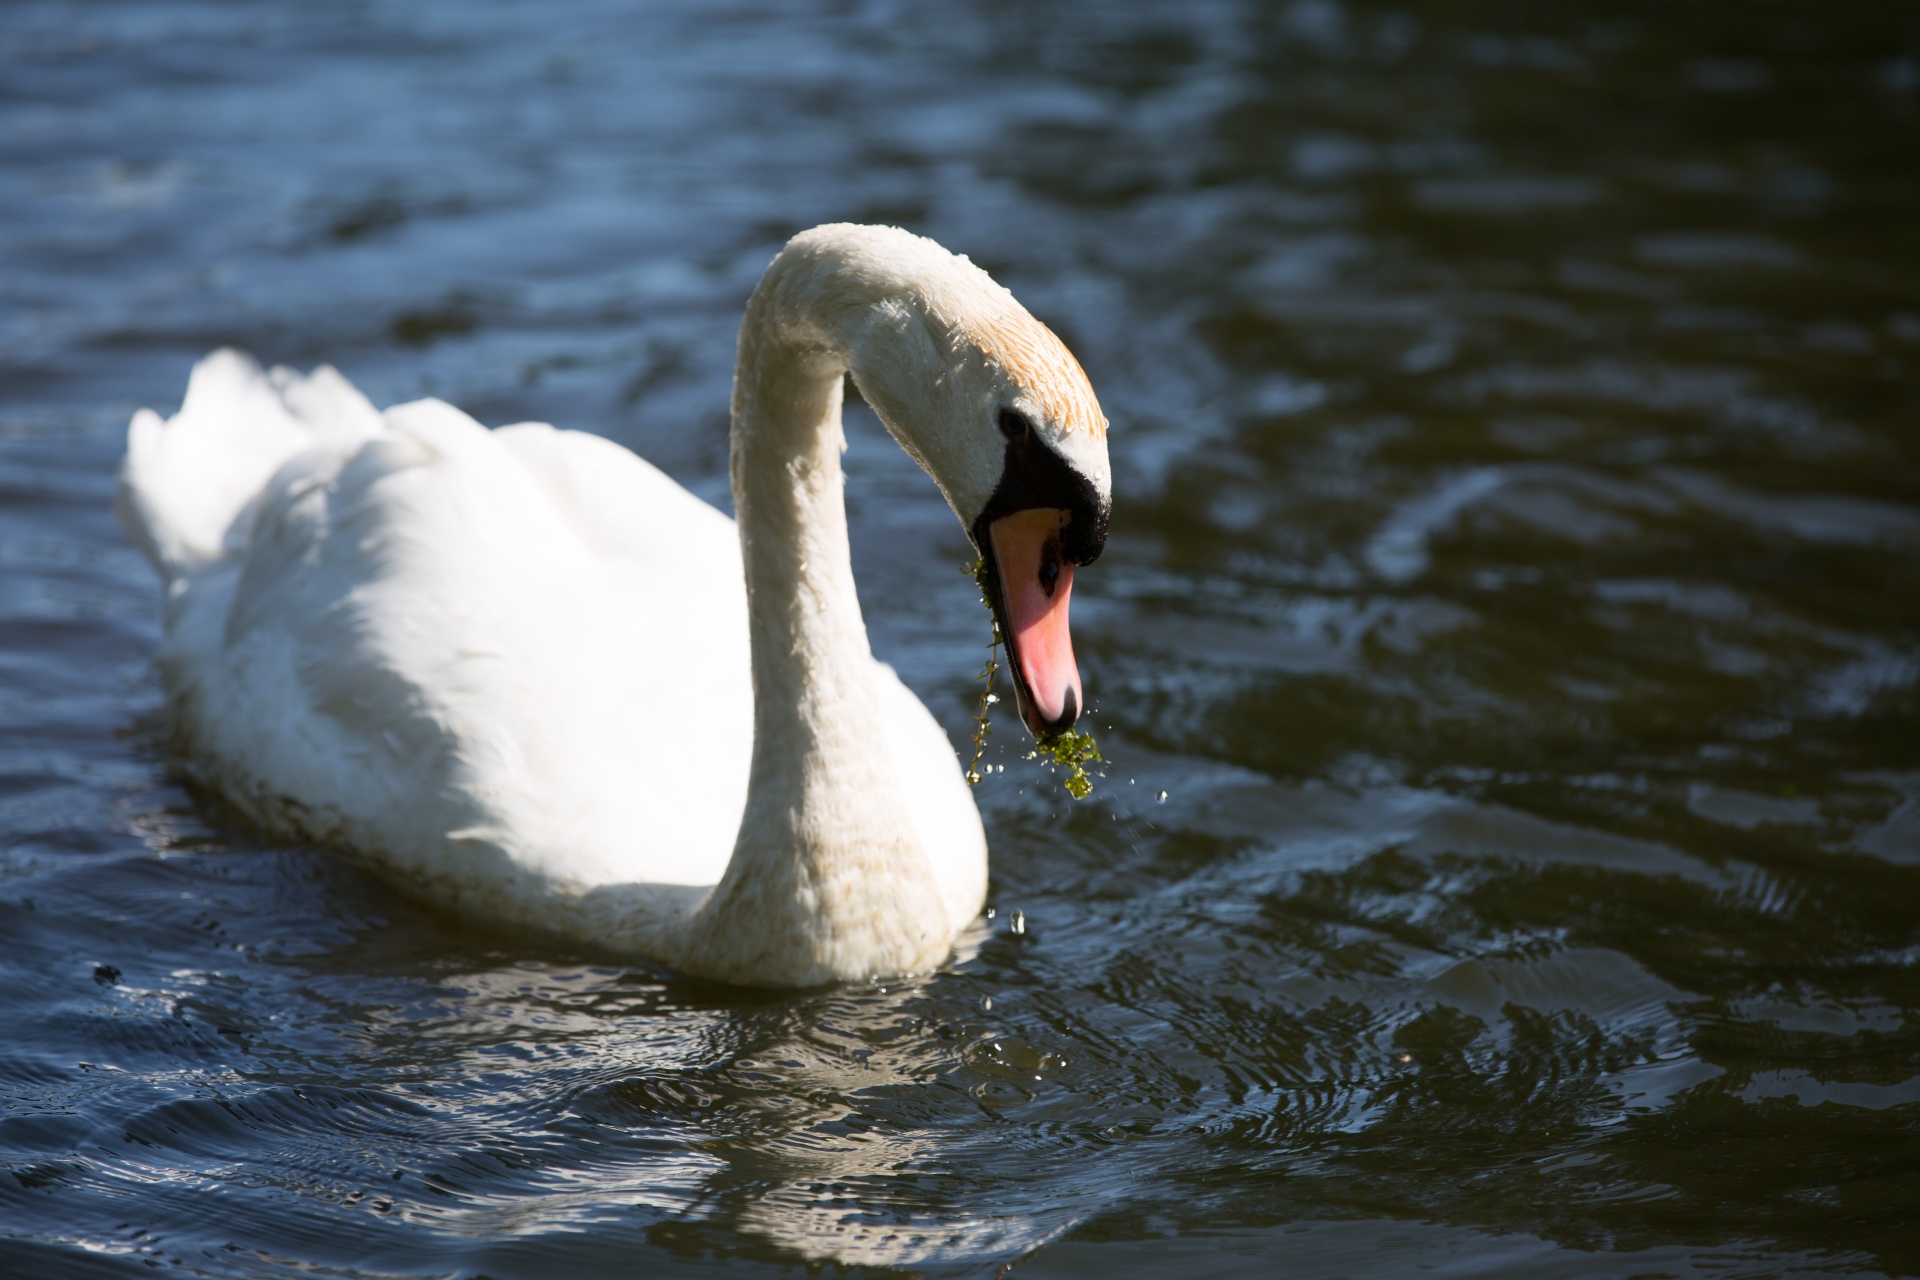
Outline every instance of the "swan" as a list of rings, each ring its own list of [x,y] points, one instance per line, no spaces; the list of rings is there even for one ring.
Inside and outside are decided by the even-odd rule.
[[[491,430],[434,398],[379,410],[330,366],[304,376],[224,349],[200,360],[171,420],[143,408],[130,424],[115,509],[164,584],[165,631],[158,659],[172,749],[191,774],[274,832],[345,849],[426,897],[464,913],[541,928],[725,983],[784,988],[925,972],[939,965],[984,906],[988,852],[979,814],[950,742],[923,704],[872,654],[851,571],[841,469],[843,380],[849,375],[896,440],[934,480],[984,560],[983,585],[1005,641],[1021,720],[1043,742],[1071,727],[1085,703],[1067,624],[1074,571],[1101,553],[1112,501],[1104,415],[1081,368],[1061,341],[970,260],[898,228],[833,224],[796,235],[771,262],[748,303],[738,342],[729,436],[734,521],[614,442],[533,422]]]

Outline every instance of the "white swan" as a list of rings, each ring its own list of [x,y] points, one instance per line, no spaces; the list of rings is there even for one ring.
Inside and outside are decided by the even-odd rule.
[[[732,407],[731,466],[738,527],[640,459],[604,439],[530,423],[489,431],[449,405],[429,399],[378,412],[330,367],[304,377],[223,350],[200,361],[174,419],[143,410],[132,421],[118,504],[123,523],[163,576],[168,616],[160,664],[178,744],[199,775],[273,829],[355,850],[437,901],[656,958],[686,972],[743,984],[786,986],[923,971],[941,962],[984,903],[987,855],[980,820],[949,743],[925,707],[871,654],[851,575],[840,466],[842,378],[849,373],[896,439],[931,474],[988,562],[1023,719],[1041,737],[1072,724],[1083,700],[1065,625],[1073,568],[1099,554],[1111,499],[1104,419],[1080,368],[1058,339],[968,260],[898,229],[834,224],[797,235],[766,269],[741,328]]]

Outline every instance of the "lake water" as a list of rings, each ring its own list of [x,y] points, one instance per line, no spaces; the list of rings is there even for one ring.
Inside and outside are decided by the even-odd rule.
[[[383,0],[357,4],[13,1],[0,14],[0,1017],[0,1271],[11,1277],[508,1277],[878,1275],[1065,1277],[1798,1276],[1920,1273],[1920,20],[1885,0],[1674,5],[1360,2],[637,4]],[[493,424],[532,418],[609,435],[722,505],[731,342],[744,298],[787,234],[835,218],[901,223],[984,263],[1076,348],[1113,419],[1113,541],[1075,590],[1080,652],[1109,771],[1080,805],[1022,753],[1005,713],[980,799],[993,845],[995,915],[944,972],[883,988],[744,993],[433,912],[328,850],[277,845],[178,782],[157,747],[159,590],[108,514],[125,424],[135,407],[176,408],[192,360],[221,343],[301,367],[333,362],[383,404],[433,393]],[[873,642],[963,742],[985,622],[964,576],[965,539],[932,487],[861,409],[850,419],[849,509]]]

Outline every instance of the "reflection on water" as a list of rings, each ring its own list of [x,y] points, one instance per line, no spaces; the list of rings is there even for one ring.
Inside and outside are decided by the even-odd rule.
[[[1920,30],[1896,6],[1282,3],[916,6],[250,5],[151,0],[82,8],[20,3],[0,13],[0,682],[0,1005],[0,1260],[16,1275],[467,1275],[788,1274],[821,1262],[938,1274],[1142,1274],[1829,1275],[1920,1271],[1910,1224],[1920,1140],[1920,240]],[[1117,506],[1111,549],[1078,586],[1083,659],[1111,769],[1088,804],[1070,805],[1003,731],[984,787],[999,911],[947,972],[900,985],[777,996],[728,991],[425,911],[326,850],[276,848],[171,780],[153,745],[157,591],[106,513],[130,410],[174,406],[192,358],[225,341],[301,366],[331,360],[381,402],[439,393],[493,422],[538,418],[609,434],[724,504],[726,389],[740,304],[785,235],[832,217],[902,222],[988,265],[1079,351],[1114,422]],[[875,644],[961,738],[982,625],[959,565],[965,542],[920,474],[862,410],[850,421],[849,508]]]

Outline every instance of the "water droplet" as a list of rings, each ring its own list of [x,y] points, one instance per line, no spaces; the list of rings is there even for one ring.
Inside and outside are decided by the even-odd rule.
[[[990,705],[996,704],[1001,700],[998,695],[990,693],[985,696],[986,703]]]
[[[1010,928],[1012,933],[1020,935],[1025,933],[1025,919],[1023,911],[1016,909],[1010,915]]]
[[[996,917],[996,908],[990,905],[986,908],[985,917],[990,920]]]
[[[1163,789],[1157,792],[1155,797],[1156,803],[1164,804],[1168,798],[1168,792]]]
[[[990,1011],[993,1007],[993,1001],[991,996],[987,996],[982,998],[982,1006],[984,1010]]]

